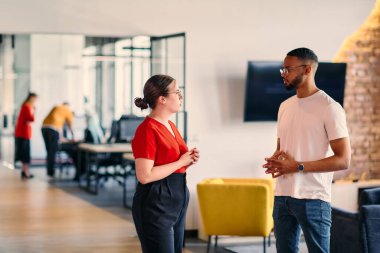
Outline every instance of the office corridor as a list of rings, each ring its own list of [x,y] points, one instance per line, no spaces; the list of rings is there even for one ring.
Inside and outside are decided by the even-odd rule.
[[[119,209],[127,214],[125,219],[93,205],[50,184],[42,175],[32,180],[22,182],[19,177],[19,170],[11,170],[1,165],[0,170],[0,252],[79,252],[140,252],[138,240],[129,210]]]

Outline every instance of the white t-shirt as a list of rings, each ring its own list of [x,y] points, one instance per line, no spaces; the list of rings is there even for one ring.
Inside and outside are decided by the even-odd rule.
[[[340,104],[335,101],[323,91],[320,90],[307,98],[298,98],[296,95],[288,99],[281,104],[278,115],[278,137],[280,140],[280,150],[285,151],[297,161],[305,162],[319,160],[327,157],[333,154],[329,145],[329,141],[349,136],[346,123],[345,113]],[[280,176],[277,180],[275,192],[275,196],[288,196],[300,199],[319,199],[327,202],[331,202],[331,186],[334,172],[320,173],[300,172]]]

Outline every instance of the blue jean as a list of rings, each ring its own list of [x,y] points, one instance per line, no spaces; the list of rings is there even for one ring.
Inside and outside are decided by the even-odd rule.
[[[303,232],[309,253],[329,253],[330,249],[331,208],[330,204],[324,201],[315,199],[298,199],[290,197],[278,196],[275,197],[273,214],[274,222],[274,229],[276,240],[277,253],[295,253],[299,252],[299,244],[301,228]]]

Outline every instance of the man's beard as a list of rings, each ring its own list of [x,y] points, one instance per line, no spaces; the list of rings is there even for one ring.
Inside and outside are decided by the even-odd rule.
[[[286,90],[292,90],[298,87],[302,82],[302,75],[298,75],[294,80],[287,85],[285,85]]]

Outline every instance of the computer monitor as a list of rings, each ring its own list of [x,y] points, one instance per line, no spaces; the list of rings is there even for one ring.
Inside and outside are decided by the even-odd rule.
[[[118,136],[116,142],[131,142],[134,137],[137,128],[142,122],[145,118],[145,117],[126,116],[122,116],[119,121],[118,124]]]

